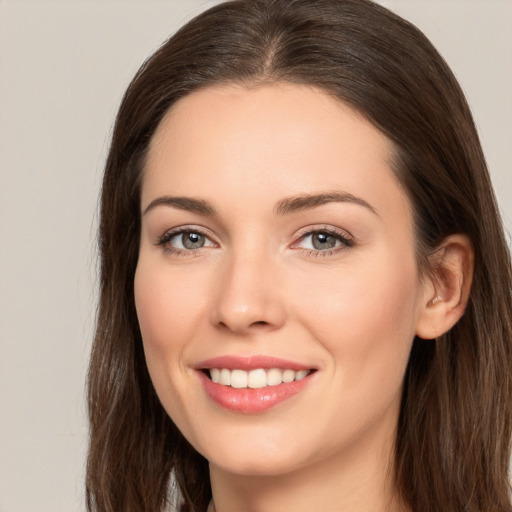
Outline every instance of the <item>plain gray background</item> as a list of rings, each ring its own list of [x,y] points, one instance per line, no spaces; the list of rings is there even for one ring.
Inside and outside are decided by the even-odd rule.
[[[87,430],[84,402],[84,380],[94,321],[96,260],[95,241],[97,194],[115,112],[123,92],[139,65],[166,37],[191,16],[217,1],[183,0],[75,0],[0,0],[0,512],[77,512],[83,510],[83,478]],[[381,0],[384,4],[418,25],[433,41],[457,74],[472,106],[508,231],[512,224],[512,0]]]

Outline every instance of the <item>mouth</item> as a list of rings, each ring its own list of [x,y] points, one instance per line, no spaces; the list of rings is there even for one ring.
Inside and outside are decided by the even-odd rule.
[[[289,383],[302,380],[315,371],[314,369],[296,371],[292,369],[270,368],[271,369],[259,368],[248,371],[241,369],[217,368],[205,369],[202,372],[214,383],[238,389],[259,389],[271,386],[278,386],[284,383]]]
[[[247,414],[264,412],[300,393],[314,381],[314,375],[318,370],[295,362],[266,356],[254,356],[246,358],[227,356],[211,359],[200,364],[196,368],[206,394],[215,403],[225,409],[235,412]]]

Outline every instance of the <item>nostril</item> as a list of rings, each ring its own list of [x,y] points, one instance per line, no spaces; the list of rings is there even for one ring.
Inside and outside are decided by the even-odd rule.
[[[249,327],[254,328],[262,328],[267,327],[270,325],[269,322],[263,321],[254,321],[256,322],[252,322]]]

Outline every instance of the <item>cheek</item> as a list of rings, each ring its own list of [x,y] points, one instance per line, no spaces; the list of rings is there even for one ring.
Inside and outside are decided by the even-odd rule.
[[[395,265],[385,259],[371,265],[357,264],[320,278],[302,282],[303,290],[296,289],[293,296],[308,299],[296,304],[301,323],[307,325],[309,331],[328,353],[331,360],[334,373],[340,378],[344,391],[356,390],[360,393],[371,392],[378,394],[396,392],[401,385],[415,332],[417,298],[419,287],[415,262],[412,258]]]
[[[135,275],[134,287],[136,310],[142,337],[146,362],[151,379],[161,402],[169,414],[177,417],[172,419],[179,419],[186,407],[181,398],[184,393],[183,378],[190,370],[186,367],[187,355],[191,341],[197,336],[200,291],[197,286],[191,286],[190,281],[184,282],[171,272],[167,266],[159,264],[150,258],[141,257]]]
[[[194,323],[198,310],[200,291],[197,286],[184,283],[165,268],[160,269],[158,265],[142,260],[138,265],[135,276],[134,289],[137,314],[146,352],[157,352],[160,357],[168,353],[171,346],[176,350],[180,350],[180,346],[193,330]]]
[[[189,431],[190,427],[188,423],[190,402],[185,399],[190,393],[186,384],[186,379],[190,370],[186,365],[188,348],[192,339],[197,336],[200,299],[202,292],[197,286],[190,286],[190,281],[184,282],[172,275],[168,268],[141,256],[135,275],[134,288],[136,310],[143,341],[143,346],[148,370],[155,390],[164,408],[181,430]]]

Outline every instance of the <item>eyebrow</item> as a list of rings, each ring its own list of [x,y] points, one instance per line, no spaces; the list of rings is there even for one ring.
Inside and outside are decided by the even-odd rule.
[[[282,216],[283,215],[315,208],[332,202],[351,203],[362,206],[378,216],[376,209],[367,202],[361,198],[345,192],[326,192],[317,194],[304,194],[287,197],[281,200],[275,205],[274,210],[275,214]],[[216,210],[208,201],[189,197],[163,196],[155,199],[144,209],[143,216],[158,206],[167,206],[207,216],[217,216]]]
[[[367,202],[361,198],[345,192],[338,192],[330,192],[315,194],[303,194],[296,196],[290,196],[279,201],[274,208],[275,213],[279,215],[284,215],[289,213],[311,209],[333,202],[350,203],[356,204],[366,208],[376,215],[378,215],[376,209]]]
[[[186,197],[163,196],[155,199],[147,206],[143,213],[143,216],[156,207],[162,205],[209,216],[216,216],[216,211],[210,203],[204,200]]]

